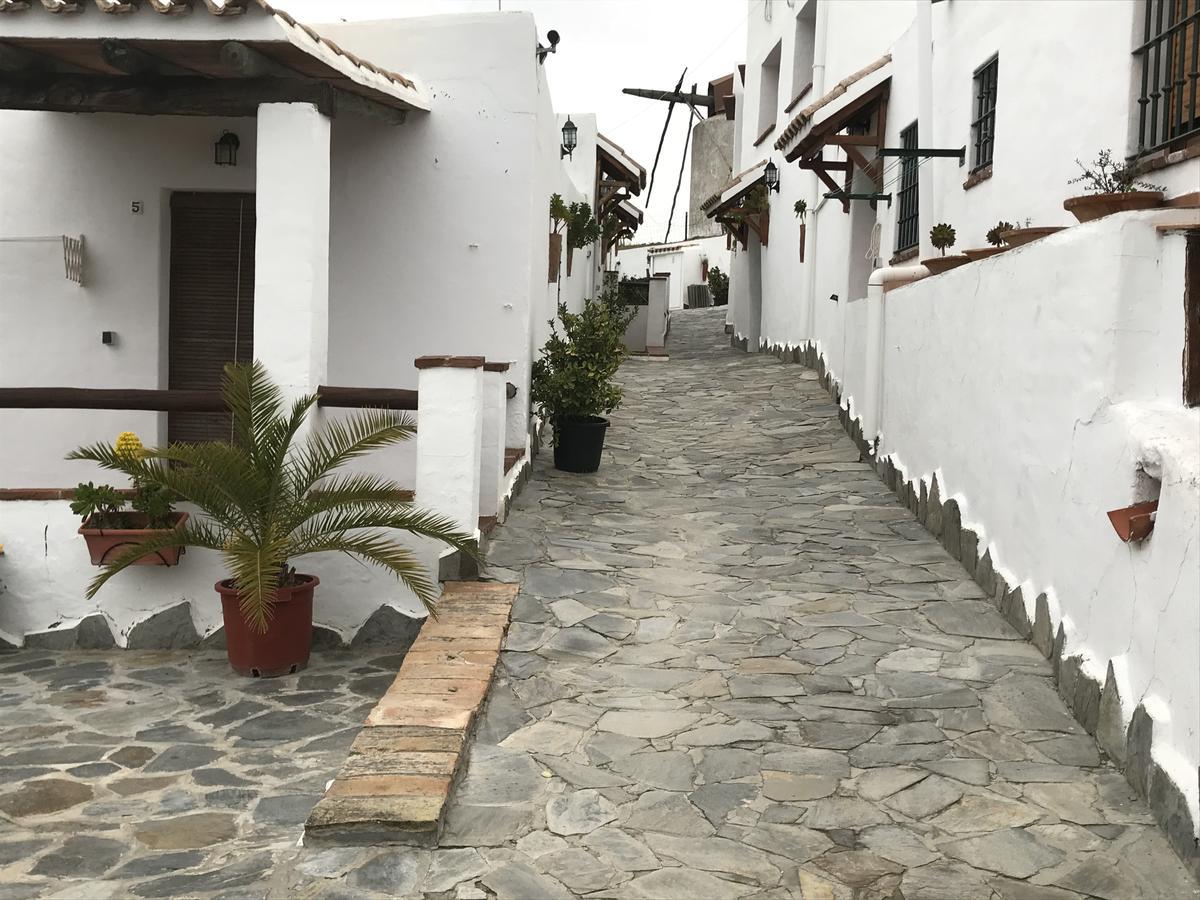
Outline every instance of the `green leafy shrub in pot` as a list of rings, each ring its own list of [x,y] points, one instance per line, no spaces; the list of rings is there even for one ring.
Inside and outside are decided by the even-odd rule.
[[[531,401],[554,424],[567,420],[603,416],[616,408],[621,402],[621,389],[613,380],[626,352],[623,342],[625,332],[637,311],[619,301],[615,287],[609,287],[599,298],[587,299],[581,312],[571,314],[563,303],[558,306],[558,320],[550,320],[551,333],[532,367]]]
[[[709,271],[708,284],[713,300],[714,305],[724,305],[728,303],[729,280],[729,276],[722,272],[719,267],[713,266]]]
[[[1085,164],[1076,158],[1076,163],[1083,172],[1075,178],[1068,180],[1068,184],[1082,183],[1086,192],[1094,194],[1111,194],[1132,192],[1139,189],[1149,191],[1164,191],[1163,187],[1139,180],[1143,170],[1138,161],[1119,163],[1112,158],[1112,150],[1106,149],[1099,151],[1096,159],[1091,164]]]

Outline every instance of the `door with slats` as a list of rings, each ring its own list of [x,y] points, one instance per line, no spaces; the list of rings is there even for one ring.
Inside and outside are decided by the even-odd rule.
[[[247,193],[206,193],[174,192],[171,197],[171,235],[169,289],[168,384],[171,389],[219,389],[226,362],[247,362],[253,359],[253,307],[255,227],[255,195]],[[231,440],[229,416],[222,413],[172,412],[168,420],[169,441]]]

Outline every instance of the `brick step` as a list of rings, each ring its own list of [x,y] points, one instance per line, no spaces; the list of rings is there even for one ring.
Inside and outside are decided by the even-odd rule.
[[[525,453],[524,448],[506,448],[504,456],[504,469],[506,474],[521,460]]]
[[[453,581],[445,585],[436,620],[428,619],[406,656],[395,680],[368,716],[336,778],[310,814],[305,829],[306,844],[364,846],[386,843],[436,847],[453,783],[465,759],[466,746],[493,677],[518,585]]]

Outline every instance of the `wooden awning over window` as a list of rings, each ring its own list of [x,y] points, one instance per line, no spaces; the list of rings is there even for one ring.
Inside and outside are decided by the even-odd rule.
[[[733,178],[728,183],[701,204],[708,218],[715,218],[736,207],[753,188],[765,181],[765,168],[767,160],[763,159]]]
[[[825,144],[824,137],[836,134],[860,117],[863,110],[885,98],[890,87],[891,69],[891,55],[885,55],[840,81],[835,87],[800,111],[775,142],[774,149],[786,151],[785,160],[792,161]]]
[[[627,201],[631,196],[638,195],[646,187],[646,170],[623,149],[602,134],[597,134],[596,184],[596,195],[597,215],[602,220],[606,216],[617,211],[620,204]]]
[[[743,248],[747,247],[750,233],[754,231],[763,247],[768,245],[769,216],[765,204],[757,208],[746,208],[745,203],[756,188],[766,197],[765,172],[766,160],[762,160],[733,178],[725,186],[702,203],[702,208],[708,217],[716,220],[725,230],[728,241],[737,240]]]
[[[330,116],[345,108],[397,122],[409,110],[429,110],[427,91],[412,77],[384,69],[349,52],[264,0],[149,0],[148,6],[125,0],[43,0],[0,0],[0,66],[7,74],[0,86],[0,108],[77,112],[201,115],[253,115],[263,102],[311,102]]]
[[[786,150],[785,160],[798,162],[801,168],[812,170],[828,189],[827,195],[841,200],[844,211],[848,212],[850,199],[876,200],[882,196],[882,158],[877,154],[883,149],[891,74],[891,56],[884,56],[844,79],[833,89],[801,111],[775,142],[775,149]],[[867,189],[851,190],[856,169],[866,175]],[[828,146],[844,151],[844,159],[826,158],[823,151]]]

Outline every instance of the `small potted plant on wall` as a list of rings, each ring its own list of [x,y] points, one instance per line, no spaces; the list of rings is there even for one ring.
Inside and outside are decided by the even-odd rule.
[[[1112,157],[1111,151],[1106,149],[1099,152],[1095,161],[1087,165],[1075,160],[1083,174],[1069,180],[1068,184],[1084,183],[1086,194],[1064,200],[1063,208],[1072,213],[1081,224],[1118,212],[1153,209],[1163,204],[1164,188],[1140,180],[1143,171],[1137,162],[1118,163]]]
[[[930,243],[941,252],[940,256],[921,260],[922,264],[934,275],[940,274],[951,269],[965,264],[970,261],[967,256],[960,254],[954,254],[947,256],[945,251],[954,246],[956,239],[955,229],[947,223],[938,223],[930,230]]]
[[[1015,227],[1011,223],[1002,220],[986,232],[985,238],[990,247],[964,250],[964,254],[973,261],[993,256],[1012,248],[1004,242],[1002,235]]]
[[[226,365],[222,394],[232,416],[233,442],[180,443],[131,455],[104,444],[78,448],[68,458],[89,460],[130,477],[135,484],[171,493],[198,507],[204,517],[150,533],[111,556],[87,590],[90,599],[116,574],[148,555],[191,546],[219,552],[230,576],[214,586],[221,598],[228,657],[234,670],[243,675],[266,676],[289,674],[307,666],[312,634],[312,603],[318,577],[295,572],[292,561],[316,553],[343,553],[392,573],[432,612],[437,583],[395,535],[402,532],[441,541],[474,556],[477,551],[472,537],[459,533],[449,521],[411,506],[399,485],[374,474],[338,474],[340,468],[374,450],[403,441],[416,431],[409,417],[386,410],[364,410],[349,419],[329,421],[297,447],[296,440],[318,398],[304,395],[286,408],[283,397],[259,363]]]
[[[555,468],[577,474],[595,472],[599,467],[608,420],[603,417],[620,405],[622,390],[613,380],[626,352],[622,338],[637,310],[620,303],[616,287],[608,286],[599,298],[585,300],[583,311],[574,314],[567,311],[565,303],[558,306],[558,321],[550,320],[551,334],[532,367],[531,401],[550,420],[553,430]]]
[[[592,213],[590,205],[585,202],[573,202],[567,209],[567,276],[571,276],[572,270],[573,252],[577,249],[582,249],[596,242],[601,237],[601,228]]]
[[[84,520],[78,532],[83,536],[93,565],[100,566],[118,557],[127,548],[137,545],[150,538],[182,528],[190,516],[186,513],[173,510],[171,492],[155,484],[134,478],[132,495],[128,497],[110,485],[96,485],[91,482],[79,483],[70,509]],[[134,558],[129,564],[171,566],[178,565],[183,546],[172,546],[159,549]],[[143,459],[146,452],[138,436],[132,432],[122,432],[110,450],[115,456],[136,459]],[[124,510],[127,500],[132,509]]]
[[[1031,220],[1026,218],[1022,227],[1013,227],[1001,233],[1000,237],[1004,243],[1011,247],[1021,246],[1065,229],[1061,226],[1037,227],[1031,227]]]
[[[800,199],[795,202],[793,209],[795,216],[800,220],[799,229],[799,261],[803,264],[805,255],[806,233],[806,227],[805,218],[808,210],[807,201]]]
[[[551,229],[549,235],[549,250],[548,283],[552,283],[558,281],[563,241],[562,229],[569,217],[569,211],[560,194],[555,193],[551,195],[549,206],[549,215],[551,223]]]

